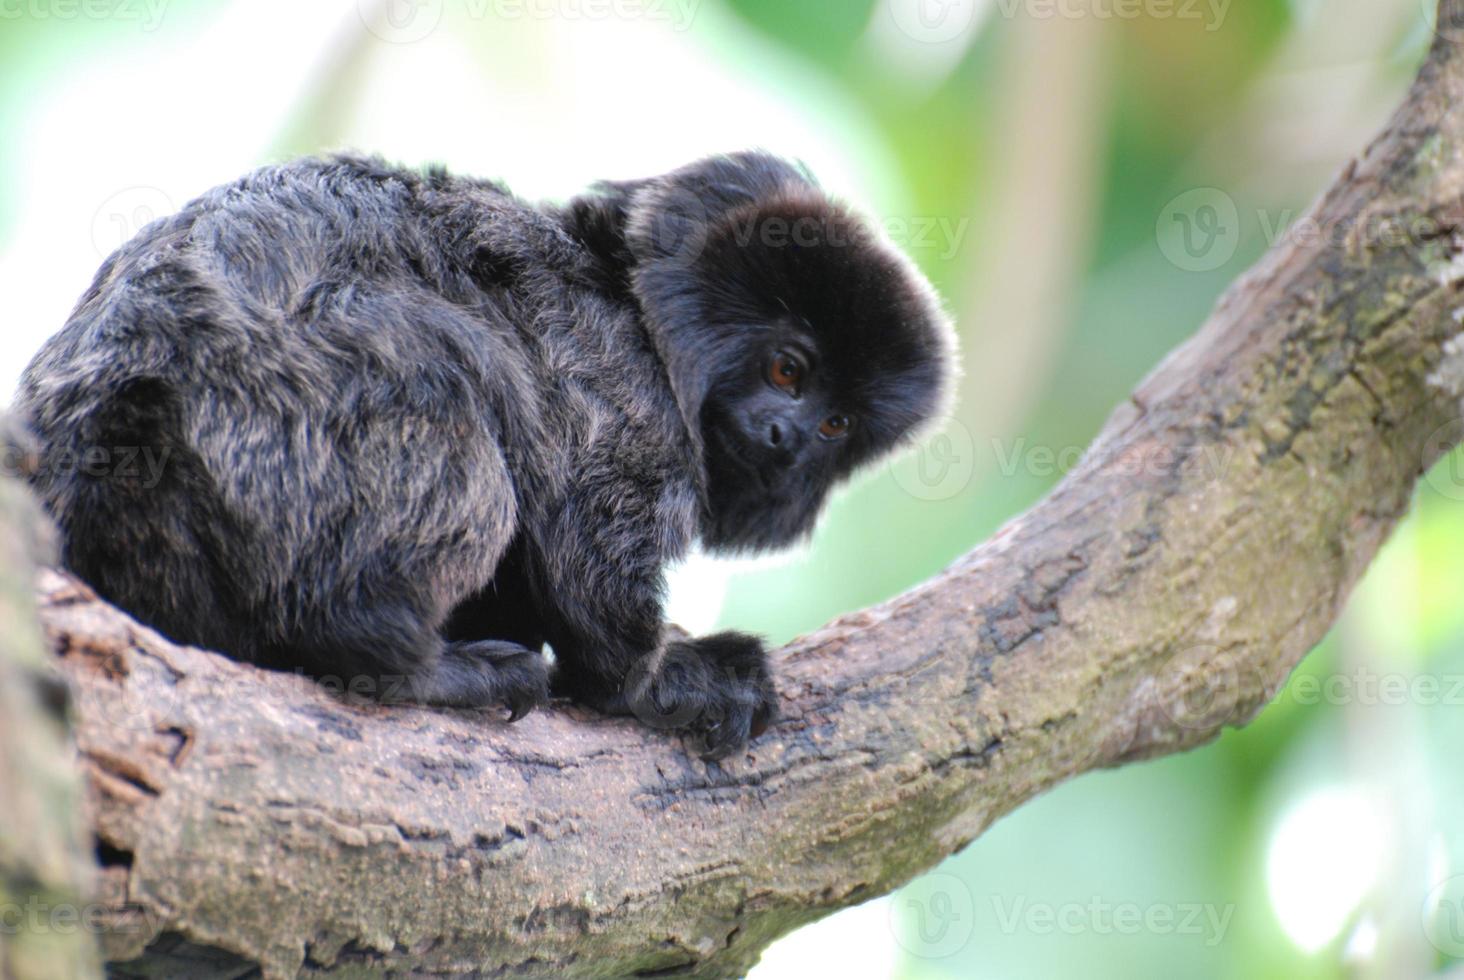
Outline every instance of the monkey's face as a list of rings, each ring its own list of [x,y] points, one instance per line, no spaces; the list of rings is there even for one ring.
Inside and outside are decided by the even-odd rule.
[[[937,412],[951,372],[949,330],[929,288],[914,267],[850,212],[811,192],[774,197],[732,210],[710,229],[695,274],[709,322],[699,332],[701,357],[711,374],[701,412],[709,513],[703,539],[710,547],[744,552],[787,546],[810,533],[831,489],[858,467],[886,453]]]
[[[702,412],[711,524],[703,535],[710,546],[739,550],[758,550],[787,546],[810,532],[831,486],[854,465],[861,410],[807,333],[782,327],[749,330],[746,348],[727,369],[718,373]]]
[[[912,264],[857,215],[765,158],[753,155],[706,162],[671,177],[669,187],[637,197],[641,211],[631,235],[640,256],[634,285],[669,367],[670,382],[688,423],[698,426],[703,456],[705,509],[701,540],[712,549],[754,551],[786,546],[809,534],[833,485],[895,446],[938,412],[952,373],[951,332],[932,290]],[[652,231],[661,226],[687,231],[696,247],[667,252]]]
[[[903,440],[935,411],[946,368],[943,348],[925,344],[922,332],[904,327],[891,310],[876,304],[858,314],[850,309],[824,308],[818,320],[790,313],[763,324],[729,324],[704,351],[713,368],[700,416],[709,507],[702,540],[711,548],[727,551],[760,551],[790,546],[810,534],[832,488],[861,466],[875,460]]]

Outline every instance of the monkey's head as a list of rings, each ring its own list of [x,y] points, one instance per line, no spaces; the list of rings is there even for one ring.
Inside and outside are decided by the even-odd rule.
[[[953,373],[953,334],[931,287],[908,260],[859,217],[821,192],[805,173],[770,155],[750,153],[709,159],[650,183],[636,193],[630,209],[627,239],[636,258],[631,279],[669,371],[672,388],[703,460],[703,542],[716,550],[748,551],[787,546],[810,533],[830,490],[853,471],[893,449],[941,411]]]

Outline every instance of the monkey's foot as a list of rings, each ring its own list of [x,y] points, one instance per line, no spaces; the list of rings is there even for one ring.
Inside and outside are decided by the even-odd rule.
[[[668,645],[655,677],[629,680],[629,707],[638,718],[652,726],[684,730],[699,744],[703,761],[723,760],[763,733],[777,717],[776,692],[769,673],[762,642],[755,637],[732,631]]]
[[[510,710],[509,722],[516,721],[547,701],[549,696],[549,674],[547,662],[542,653],[508,641],[479,640],[450,642],[446,646],[423,699],[425,703],[456,707],[483,707],[499,703]]]

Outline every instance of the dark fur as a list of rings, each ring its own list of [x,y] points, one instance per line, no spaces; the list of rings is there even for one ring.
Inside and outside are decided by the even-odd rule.
[[[507,704],[517,717],[548,697],[545,641],[558,658],[557,688],[582,702],[701,734],[710,757],[731,753],[772,719],[774,698],[761,643],[742,634],[663,640],[662,569],[699,537],[718,550],[781,546],[808,533],[831,486],[936,412],[948,371],[947,329],[923,279],[797,169],[762,153],[708,159],[662,178],[603,186],[563,207],[532,207],[492,183],[355,159],[306,160],[258,171],[150,225],[106,261],[64,328],[25,372],[18,408],[42,447],[35,485],[62,530],[65,563],[109,598],[173,638],[270,667],[377,684],[376,694],[447,705]],[[790,343],[810,351],[812,371],[798,399],[765,381],[769,351]],[[834,409],[856,416],[850,435],[833,443],[815,436],[818,421]],[[154,472],[122,461],[140,447],[162,462]],[[778,236],[778,224],[802,220],[803,234]]]

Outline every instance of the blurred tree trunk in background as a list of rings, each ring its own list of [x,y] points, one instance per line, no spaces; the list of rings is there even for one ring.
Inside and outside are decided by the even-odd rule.
[[[35,614],[34,569],[40,545],[35,532],[44,525],[27,494],[11,480],[0,481],[0,977],[4,980],[62,980],[100,975],[95,940],[94,909],[83,904],[93,865],[80,807],[80,784],[66,718],[66,687],[54,672]]]

